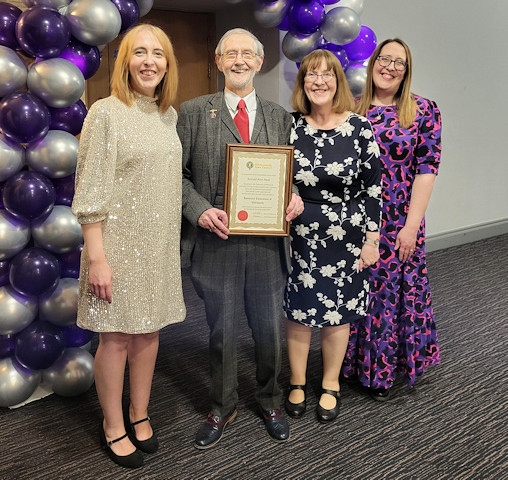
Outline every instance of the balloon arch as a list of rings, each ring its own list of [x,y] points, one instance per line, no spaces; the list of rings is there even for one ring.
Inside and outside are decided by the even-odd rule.
[[[70,208],[74,191],[74,175],[77,161],[78,139],[88,109],[80,99],[84,92],[85,81],[96,73],[100,65],[100,49],[132,26],[153,7],[153,0],[23,0],[26,10],[5,2],[0,2],[0,407],[16,406],[27,401],[42,384],[43,390],[69,397],[83,393],[93,384],[93,358],[89,351],[93,333],[79,328],[76,323],[79,265],[83,241],[81,229]]]
[[[316,49],[326,49],[332,52],[341,63],[353,95],[359,95],[363,90],[366,78],[366,62],[376,47],[377,41],[375,34],[371,28],[361,24],[360,18],[364,5],[364,0],[256,0],[254,7],[254,15],[259,24],[265,27],[277,27],[280,31],[287,31],[282,41],[282,51],[289,60],[296,62],[297,66],[307,54]]]

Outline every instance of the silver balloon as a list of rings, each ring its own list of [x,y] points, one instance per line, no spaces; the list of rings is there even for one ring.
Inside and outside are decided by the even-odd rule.
[[[319,30],[310,35],[294,34],[287,32],[282,41],[282,51],[287,58],[295,62],[301,62],[306,55],[317,48],[321,39],[321,34]]]
[[[61,278],[54,292],[49,297],[39,302],[39,318],[61,327],[70,326],[76,324],[78,297],[78,288],[79,280],[72,278]]]
[[[364,0],[340,0],[339,4],[340,5],[338,6],[351,8],[353,10],[359,15],[363,12],[364,6]]]
[[[37,246],[58,254],[69,252],[77,248],[83,241],[82,231],[77,219],[71,211],[71,207],[63,205],[55,205],[48,217],[44,219],[41,223],[33,224],[31,229],[33,238]]]
[[[352,93],[354,97],[361,95],[365,87],[367,75],[367,67],[361,63],[355,64],[349,66],[345,73],[345,75]]]
[[[336,7],[327,12],[326,15],[325,20],[320,29],[326,41],[329,42],[340,45],[346,44],[352,42],[359,34],[361,27],[360,17],[355,11],[347,7]]]
[[[281,23],[289,9],[291,3],[286,0],[276,0],[270,3],[257,0],[254,6],[254,17],[261,26],[268,28],[275,27]]]
[[[54,393],[66,397],[71,397],[85,393],[94,384],[94,378],[93,357],[90,353],[83,349],[78,347],[66,348],[61,356],[47,369],[42,372],[43,382],[49,385],[52,389]]]
[[[0,44],[0,98],[1,98],[25,87],[27,77],[28,69],[22,58],[13,50]]]
[[[151,10],[153,6],[154,0],[137,0],[137,2],[140,12],[140,17],[142,17],[145,15]]]
[[[27,400],[35,391],[39,385],[41,380],[41,371],[34,372],[24,368],[12,357],[8,357],[0,360],[0,407],[9,407],[17,405]]]
[[[3,182],[22,169],[25,164],[25,148],[21,145],[8,139],[5,135],[0,134],[0,182]]]
[[[7,285],[0,288],[0,335],[16,334],[32,323],[37,314],[38,306],[36,300],[18,294],[11,286]]]
[[[5,260],[11,258],[21,251],[28,243],[30,239],[30,225],[28,221],[13,217],[4,210],[0,208],[0,260]]]
[[[28,144],[26,148],[26,161],[29,167],[50,178],[61,178],[66,177],[75,172],[77,161],[79,142],[75,136],[65,131],[59,130],[50,130],[43,138],[35,142]]]
[[[70,22],[72,35],[83,43],[90,45],[95,45],[107,44],[117,37],[120,31],[122,22],[119,10],[111,0],[73,0],[66,9],[65,16]]]
[[[54,108],[65,108],[77,102],[83,94],[85,87],[85,79],[80,69],[71,62],[62,58],[51,58],[34,63],[30,68],[27,77],[27,85],[30,92],[37,96],[47,105]]]

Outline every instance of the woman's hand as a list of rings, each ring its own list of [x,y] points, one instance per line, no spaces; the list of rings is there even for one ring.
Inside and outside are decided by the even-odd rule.
[[[112,283],[113,277],[111,269],[105,259],[99,261],[92,261],[89,263],[88,282],[89,288],[93,295],[110,303],[112,302]]]
[[[361,271],[365,268],[369,267],[373,265],[378,261],[380,257],[379,250],[379,246],[374,244],[368,243],[364,243],[361,252],[358,267],[359,271]]]

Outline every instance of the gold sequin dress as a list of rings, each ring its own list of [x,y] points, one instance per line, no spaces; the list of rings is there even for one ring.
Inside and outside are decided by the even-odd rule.
[[[171,107],[164,115],[160,114],[155,99],[139,96],[130,108],[115,97],[111,96],[94,103],[87,114],[81,134],[76,175],[76,189],[71,209],[81,224],[103,222],[103,236],[105,255],[113,273],[113,299],[111,304],[94,296],[88,289],[88,258],[85,244],[81,260],[77,326],[96,332],[120,332],[134,334],[154,332],[169,324],[182,321],[186,315],[182,289],[180,262],[181,190],[181,145],[176,130],[177,112]]]

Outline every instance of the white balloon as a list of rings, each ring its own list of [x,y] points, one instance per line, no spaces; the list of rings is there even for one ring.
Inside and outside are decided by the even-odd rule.
[[[138,5],[140,12],[140,17],[142,17],[148,13],[152,8],[153,6],[154,0],[137,0]]]
[[[0,407],[10,407],[21,403],[28,399],[35,391],[39,385],[41,380],[41,371],[33,372],[24,368],[12,357],[8,357],[0,360]]]
[[[70,278],[61,278],[56,288],[49,297],[39,301],[39,318],[61,327],[75,325],[77,316],[78,293],[79,283],[78,279]]]
[[[0,134],[0,182],[3,182],[22,169],[25,164],[25,148],[21,145],[8,139],[5,135]]]
[[[306,55],[317,48],[321,39],[321,33],[319,30],[309,35],[292,34],[291,32],[287,32],[282,41],[282,51],[287,58],[295,62],[301,62]]]
[[[361,63],[355,64],[349,66],[345,73],[346,78],[348,82],[352,94],[356,97],[361,95],[365,87],[367,75],[367,67]]]
[[[274,0],[273,2],[269,3],[257,0],[254,7],[254,16],[259,24],[266,28],[275,27],[281,23],[289,9],[290,3],[286,0]]]
[[[13,257],[22,250],[28,243],[31,237],[30,230],[30,225],[28,221],[19,218],[15,218],[4,210],[0,208],[0,259],[1,261],[9,259]]]
[[[74,173],[76,168],[79,142],[75,136],[67,132],[60,130],[50,130],[42,139],[28,144],[26,148],[26,161],[29,167],[50,178],[61,178],[66,177]]]
[[[43,381],[49,385],[55,394],[67,397],[76,396],[84,393],[94,384],[94,360],[92,355],[84,349],[77,347],[72,347],[65,349],[60,357],[47,369],[42,372]]]
[[[109,43],[118,36],[121,28],[122,21],[120,13],[115,4],[109,0],[73,0],[66,9],[65,16],[70,22],[72,35],[83,43],[96,46]]]
[[[25,87],[27,77],[28,69],[25,62],[23,60],[15,51],[5,46],[0,45],[0,98],[8,95],[16,91]]]
[[[350,8],[346,7],[337,7],[327,12],[324,22],[320,28],[323,35],[326,41],[339,45],[350,43],[358,36],[361,26],[360,18],[356,12]]]
[[[38,308],[37,300],[23,296],[16,292],[10,285],[0,287],[0,335],[16,334],[21,331],[33,322],[37,314]]]
[[[62,108],[67,107],[77,102],[81,97],[85,88],[85,80],[83,74],[79,68],[71,62],[62,58],[52,58],[34,63],[29,70],[27,80],[27,84],[30,92],[37,96],[48,106],[55,108]]]
[[[49,216],[44,219],[40,224],[32,224],[32,236],[37,246],[58,254],[69,252],[77,248],[83,242],[82,231],[76,217],[72,214],[71,207],[63,205],[55,205]]]

